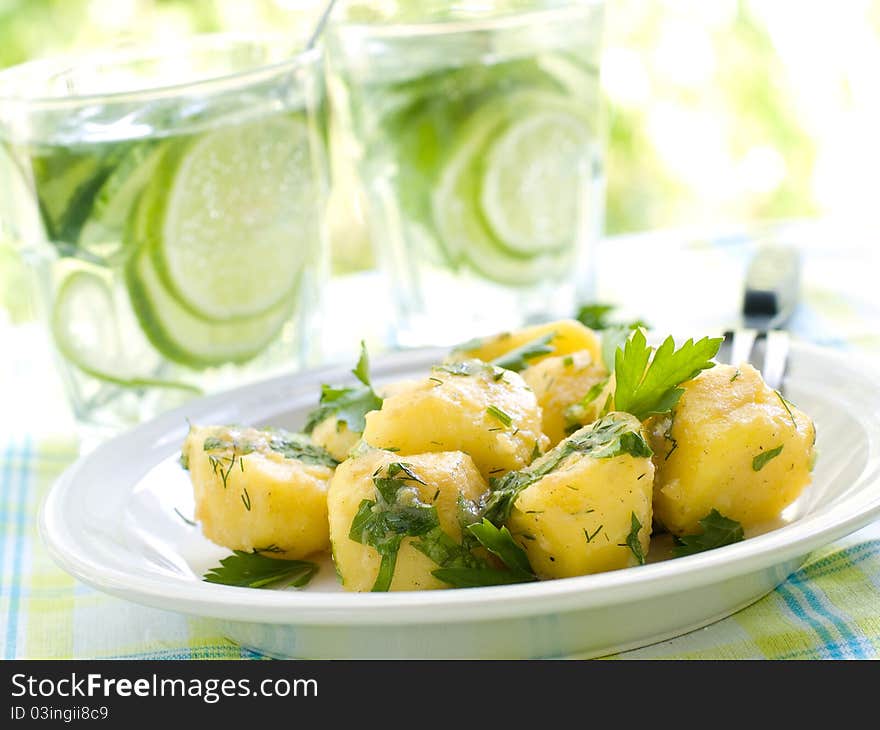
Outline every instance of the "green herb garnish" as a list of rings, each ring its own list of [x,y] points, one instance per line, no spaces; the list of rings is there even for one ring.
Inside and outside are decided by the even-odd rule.
[[[216,436],[208,436],[202,445],[205,452],[232,451],[231,457],[209,456],[215,472],[227,461],[228,467],[222,467],[227,477],[236,461],[240,464],[240,468],[244,472],[244,464],[240,457],[258,450],[270,450],[280,454],[288,459],[296,459],[305,463],[333,467],[337,466],[339,462],[335,459],[323,448],[311,442],[308,436],[283,429],[266,428],[258,430],[266,434],[265,442],[262,437],[251,441],[232,438],[227,440]]]
[[[744,537],[743,529],[740,523],[722,516],[715,508],[708,515],[699,521],[703,532],[697,534],[675,537],[674,555],[678,557],[693,554],[742,541]]]
[[[455,376],[466,377],[479,375],[484,373],[488,374],[490,373],[495,377],[496,373],[496,369],[492,366],[479,360],[467,360],[457,362],[440,364],[433,367],[432,370],[449,374]],[[503,372],[498,371],[503,377]]]
[[[782,452],[784,444],[768,451],[762,452],[755,456],[752,461],[752,467],[754,471],[758,472],[770,461],[778,456]]]
[[[645,565],[646,559],[638,536],[642,526],[634,512],[631,512],[631,530],[626,540],[625,544],[631,551],[640,565]]]
[[[514,421],[511,416],[499,408],[494,405],[489,405],[486,410],[486,413],[494,418],[506,427],[510,427]]]
[[[576,431],[582,426],[586,416],[586,410],[601,394],[609,382],[609,378],[605,378],[590,387],[590,388],[582,399],[566,407],[564,411],[564,417],[567,423],[566,432],[570,434]]]
[[[550,332],[510,351],[491,361],[491,364],[504,369],[519,372],[528,367],[531,360],[554,352],[555,348],[549,344],[556,336],[556,332]]]
[[[609,373],[613,373],[615,369],[615,356],[618,349],[623,347],[634,331],[626,327],[611,327],[601,332],[601,353],[602,361]]]
[[[452,586],[459,588],[531,582],[537,580],[524,550],[515,540],[506,527],[499,528],[484,518],[483,521],[466,526],[468,533],[475,539],[477,544],[487,549],[504,564],[505,569],[498,569],[470,554],[470,560],[463,560],[457,556],[451,563],[440,563],[441,567],[431,572],[435,577]],[[470,541],[464,540],[463,547]]]
[[[196,522],[184,516],[177,508],[173,508],[173,511],[187,524],[191,526],[196,526],[197,524]]]
[[[796,431],[798,427],[797,422],[791,410],[790,406],[793,405],[783,397],[781,393],[777,390],[774,390],[775,393],[779,399],[789,416]]]
[[[412,471],[409,466],[399,462],[388,465],[385,476],[374,476],[373,480],[376,490],[376,498],[362,500],[350,527],[349,538],[359,543],[374,547],[381,557],[379,572],[372,588],[373,592],[388,591],[392,581],[398,553],[404,537],[416,537],[424,535],[439,527],[439,521],[435,506],[421,502],[418,490],[410,485],[409,481],[425,484]]]
[[[335,416],[339,421],[344,422],[351,431],[361,433],[365,427],[365,416],[368,412],[380,409],[382,405],[382,400],[373,389],[370,378],[368,356],[365,344],[362,340],[359,360],[352,372],[362,385],[355,386],[342,386],[322,385],[319,406],[309,414],[303,431],[310,434],[317,425],[330,416]]]
[[[669,337],[655,350],[648,346],[643,332],[636,330],[622,348],[618,348],[615,354],[616,387],[614,395],[614,405],[616,410],[630,413],[641,420],[651,415],[670,412],[684,392],[678,385],[693,378],[703,370],[713,367],[712,359],[717,353],[723,338],[704,338],[696,342],[689,338],[677,351],[673,338]]]
[[[492,491],[485,505],[484,516],[497,526],[506,523],[513,505],[520,492],[553,471],[568,457],[577,453],[596,458],[611,458],[626,454],[639,458],[650,457],[653,453],[641,433],[635,431],[628,420],[619,416],[609,415],[581,429],[561,442],[544,456],[532,464],[518,471],[512,471],[500,478],[489,480]]]
[[[610,326],[608,319],[608,315],[615,309],[614,305],[594,303],[590,304],[582,305],[577,312],[576,319],[589,328],[595,330],[602,330]]]
[[[333,467],[337,466],[339,462],[323,448],[311,442],[307,436],[282,430],[272,430],[268,444],[268,448],[288,459],[296,459],[305,463]]]
[[[220,566],[212,569],[202,577],[207,582],[232,586],[255,588],[266,588],[278,586],[282,584],[299,588],[305,586],[319,570],[315,563],[299,560],[289,560],[266,557],[256,550],[250,552],[235,550],[232,555],[220,560]]]

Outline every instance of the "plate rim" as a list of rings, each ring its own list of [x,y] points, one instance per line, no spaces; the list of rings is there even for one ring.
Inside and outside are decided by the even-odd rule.
[[[307,387],[323,380],[346,378],[351,370],[332,364],[275,377],[199,398],[112,438],[76,460],[52,485],[40,503],[38,523],[40,536],[54,562],[73,577],[98,590],[144,605],[195,615],[235,621],[289,625],[368,626],[451,623],[518,618],[605,607],[625,601],[701,587],[805,558],[810,552],[843,537],[880,518],[880,488],[865,505],[834,514],[853,500],[852,494],[814,514],[739,543],[690,556],[596,574],[524,584],[435,591],[390,592],[381,594],[344,592],[268,591],[218,585],[196,580],[151,577],[121,571],[90,558],[64,524],[62,505],[78,486],[77,475],[122,444],[167,432],[166,424],[179,426],[192,411],[209,411],[217,404],[288,384],[292,387]],[[415,348],[376,356],[372,366],[376,378],[398,369],[427,365],[447,348]],[[868,360],[803,342],[792,341],[792,352],[836,361],[838,366],[868,378],[871,371]],[[867,479],[877,484],[879,457],[875,448],[854,483]],[[869,414],[880,427],[880,411]]]

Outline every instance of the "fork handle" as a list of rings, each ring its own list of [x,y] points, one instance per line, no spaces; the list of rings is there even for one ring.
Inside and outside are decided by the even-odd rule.
[[[743,314],[746,327],[761,330],[770,330],[782,327],[791,315],[796,305],[800,289],[800,255],[793,247],[768,244],[763,244],[750,262],[746,275],[743,303]]]

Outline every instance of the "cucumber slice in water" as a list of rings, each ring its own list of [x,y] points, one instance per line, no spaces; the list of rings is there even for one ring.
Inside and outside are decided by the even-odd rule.
[[[265,320],[275,322],[277,308],[289,299],[304,263],[313,261],[319,241],[319,211],[308,125],[300,118],[287,114],[208,132],[170,146],[145,194],[145,236],[155,262],[156,271],[177,302],[196,318],[225,322],[233,318],[251,318],[266,312]],[[217,352],[202,351],[209,362],[227,358],[221,345]],[[261,325],[250,332],[260,341]],[[233,359],[239,356],[229,342]],[[241,353],[251,351],[247,345]]]
[[[113,292],[102,276],[85,271],[74,271],[64,280],[56,295],[51,318],[51,329],[55,343],[62,356],[86,374],[101,380],[131,388],[157,387],[177,389],[200,393],[200,389],[190,384],[154,378],[144,370],[151,357],[145,352],[150,347],[131,325],[120,321]],[[158,359],[154,354],[153,359],[158,366]]]
[[[152,258],[142,251],[131,258],[126,267],[126,277],[130,299],[142,329],[156,349],[169,359],[197,369],[231,362],[241,363],[251,359],[266,347],[275,337],[292,312],[294,299],[290,293],[272,309],[254,317],[233,319],[222,322],[197,317],[168,290],[156,269]]]
[[[505,138],[507,131],[518,126],[516,121],[535,114],[552,114],[570,110],[572,105],[564,97],[544,91],[525,91],[494,100],[480,108],[462,128],[453,153],[449,156],[432,199],[433,219],[438,235],[451,258],[465,260],[485,278],[510,286],[527,285],[563,270],[569,259],[565,246],[560,247],[556,242],[523,245],[521,237],[510,241],[499,235],[486,218],[482,199],[486,178],[499,177],[492,184],[497,186],[497,195],[501,195],[502,179],[511,174],[524,175],[524,170],[516,170],[517,160],[506,160],[505,147],[493,164],[503,166],[496,173],[486,161],[493,140]],[[497,218],[504,216],[504,206],[500,204],[494,212]],[[528,211],[516,213],[528,218]],[[549,195],[558,191],[545,191]]]
[[[583,181],[588,172],[585,168],[589,163],[590,133],[581,116],[554,110],[548,110],[526,115],[507,129],[487,150],[480,200],[485,219],[496,236],[504,245],[517,252],[532,256],[569,246],[575,238],[583,191]]]

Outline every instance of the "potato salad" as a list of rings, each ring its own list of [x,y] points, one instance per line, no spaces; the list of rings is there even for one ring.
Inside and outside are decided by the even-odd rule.
[[[305,585],[318,569],[316,557],[329,552],[341,584],[348,591],[403,591],[488,586],[574,577],[646,564],[652,540],[662,535],[672,547],[665,557],[678,557],[735,543],[773,523],[810,483],[815,456],[815,428],[810,418],[765,381],[750,364],[725,365],[715,361],[722,339],[706,337],[677,345],[671,336],[653,347],[639,324],[594,330],[575,320],[561,320],[463,343],[418,378],[374,387],[364,346],[349,384],[325,384],[301,431],[212,424],[192,425],[181,450],[181,465],[189,471],[195,502],[195,520],[207,538],[233,552],[205,576],[206,581],[255,588]]]

